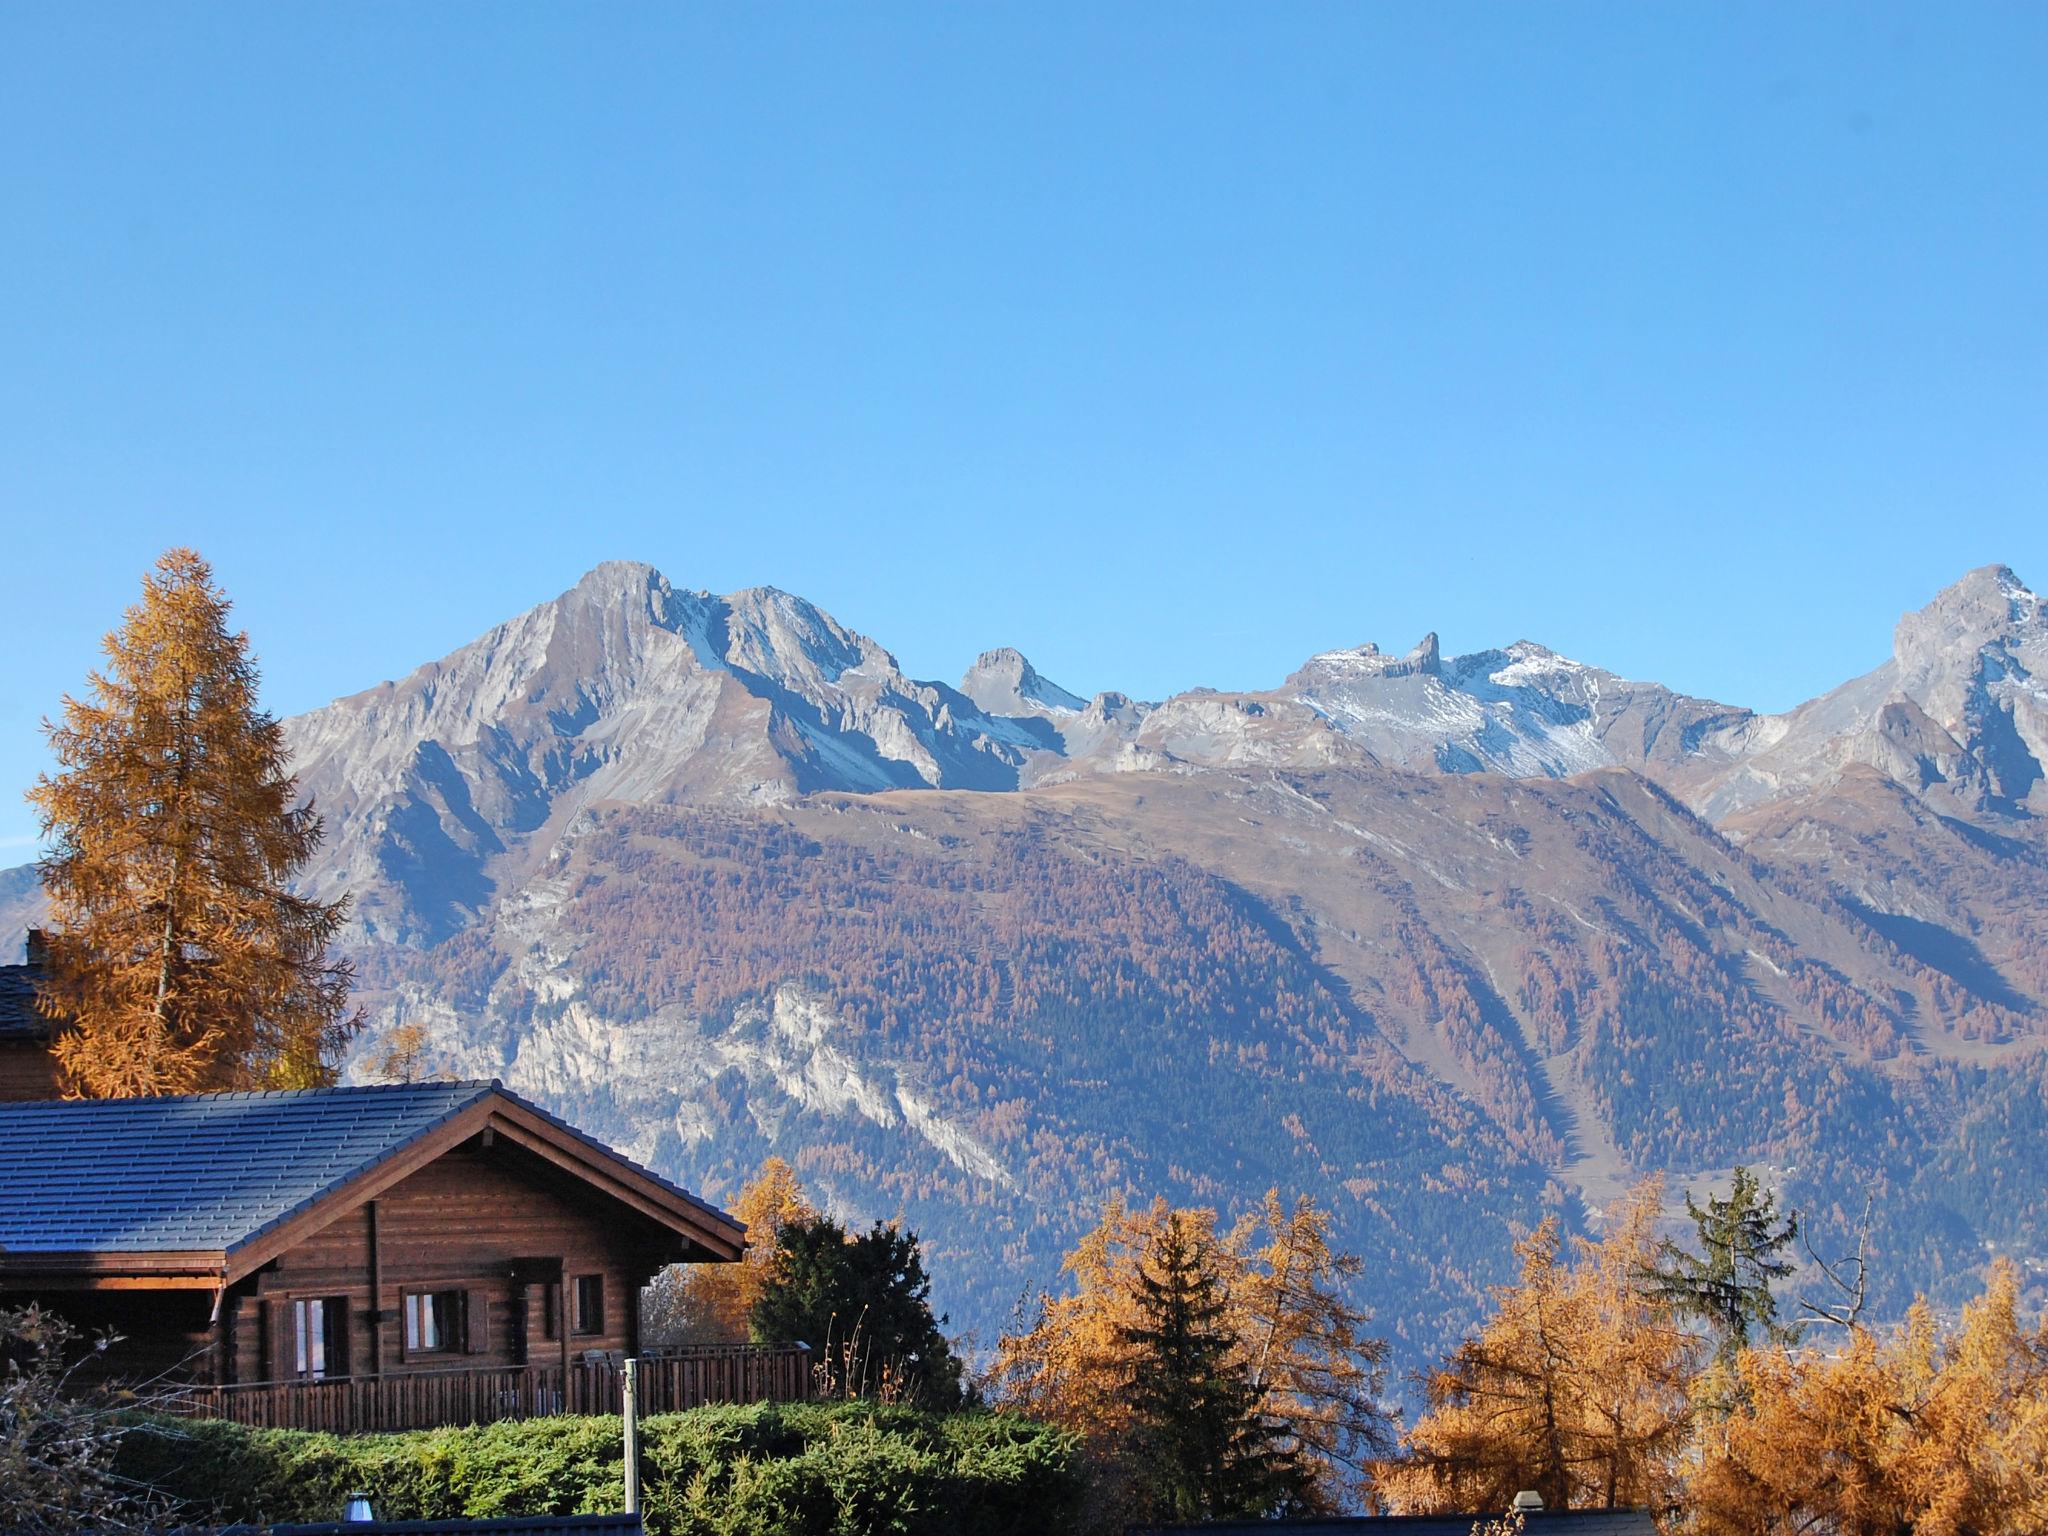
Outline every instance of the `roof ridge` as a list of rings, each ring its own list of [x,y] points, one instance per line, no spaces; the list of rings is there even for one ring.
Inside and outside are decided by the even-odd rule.
[[[0,1113],[60,1103],[88,1102],[105,1105],[122,1104],[212,1102],[307,1099],[317,1096],[361,1095],[468,1089],[474,1096],[493,1089],[504,1090],[501,1080],[453,1079],[400,1083],[338,1084],[316,1088],[227,1090],[173,1095],[149,1095],[87,1100],[23,1100],[0,1103]]]
[[[466,1112],[490,1095],[506,1091],[497,1079],[486,1082],[466,1082],[435,1084],[441,1087],[468,1087],[475,1091],[448,1106],[445,1112],[400,1140],[390,1142],[314,1190],[297,1203],[244,1234],[227,1248],[231,1253],[244,1248],[279,1225],[329,1198],[335,1191],[395,1157]],[[383,1087],[415,1087],[427,1085],[402,1084],[398,1085],[352,1085],[355,1089]],[[307,1094],[349,1090],[307,1090]],[[251,1094],[249,1098],[271,1096],[267,1094]],[[288,1092],[278,1096],[297,1096]]]
[[[579,1128],[570,1122],[495,1080],[492,1086],[501,1094],[567,1133],[586,1146],[644,1176],[724,1223],[745,1231],[747,1225],[732,1214]]]

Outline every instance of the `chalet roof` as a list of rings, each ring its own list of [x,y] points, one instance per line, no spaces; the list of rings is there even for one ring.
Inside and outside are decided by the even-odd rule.
[[[40,1043],[47,1038],[48,1021],[35,1007],[35,986],[42,968],[34,964],[0,965],[0,1044],[20,1042]]]
[[[188,1255],[226,1260],[346,1188],[438,1140],[486,1117],[510,1118],[578,1154],[583,1165],[619,1178],[665,1207],[697,1213],[706,1226],[742,1230],[736,1220],[493,1082],[427,1083],[111,1100],[44,1101],[0,1104],[0,1267],[28,1267],[37,1255]]]

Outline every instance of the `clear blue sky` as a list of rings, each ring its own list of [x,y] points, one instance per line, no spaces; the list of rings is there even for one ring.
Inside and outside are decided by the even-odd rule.
[[[43,762],[38,732],[161,547],[189,541],[213,558],[266,667],[268,703],[287,713],[410,670],[617,555],[651,560],[684,586],[782,585],[884,641],[915,674],[954,678],[980,647],[1014,643],[1075,690],[1269,685],[1316,648],[1441,631],[1450,650],[1531,637],[1627,673],[1759,707],[1783,707],[1882,660],[1894,617],[1970,566],[1998,559],[2048,581],[2048,5],[1409,4],[96,6],[0,8],[0,533],[10,642],[0,677],[0,863],[26,854],[31,820],[16,798]]]

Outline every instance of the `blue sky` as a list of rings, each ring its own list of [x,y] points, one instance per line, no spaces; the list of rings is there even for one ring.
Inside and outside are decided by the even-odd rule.
[[[1781,708],[1882,660],[1894,618],[1969,567],[1997,559],[2048,582],[2048,6],[1613,5],[57,5],[0,8],[0,526],[11,636],[0,684],[0,863],[33,831],[16,797],[44,762],[36,724],[79,679],[155,553],[183,541],[212,557],[264,662],[269,704],[287,713],[410,670],[617,555],[652,560],[683,586],[785,586],[886,642],[915,674],[954,678],[981,647],[1014,643],[1075,690],[1269,685],[1317,648],[1440,631],[1450,650],[1531,637],[1618,670],[1731,701]]]

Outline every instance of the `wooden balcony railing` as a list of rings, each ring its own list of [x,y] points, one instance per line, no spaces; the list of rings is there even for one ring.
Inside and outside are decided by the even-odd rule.
[[[177,1390],[167,1407],[186,1416],[222,1418],[254,1426],[359,1433],[477,1424],[558,1414],[618,1414],[622,1408],[623,1371],[617,1360],[601,1359],[560,1365],[421,1371],[333,1379],[191,1387]],[[807,1345],[731,1346],[671,1352],[641,1358],[637,1398],[641,1414],[675,1411],[708,1404],[807,1400],[813,1393],[812,1359]]]

